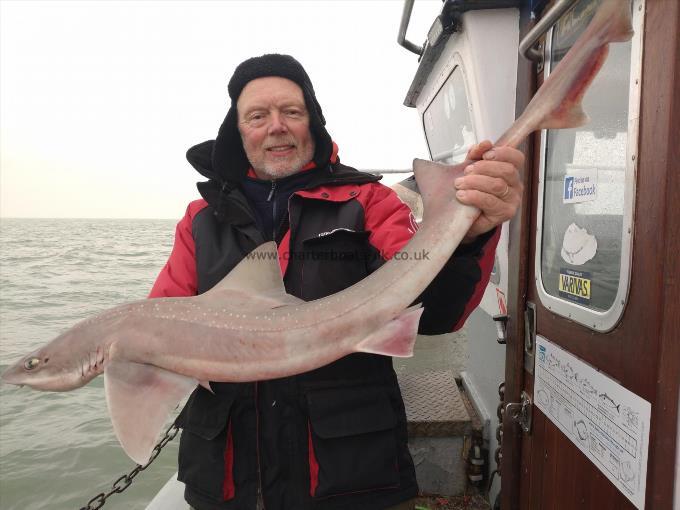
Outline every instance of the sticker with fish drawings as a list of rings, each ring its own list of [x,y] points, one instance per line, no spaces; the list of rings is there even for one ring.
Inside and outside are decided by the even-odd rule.
[[[537,335],[534,389],[534,398],[536,405],[598,468],[638,509],[644,509],[651,404],[589,365],[542,337]]]

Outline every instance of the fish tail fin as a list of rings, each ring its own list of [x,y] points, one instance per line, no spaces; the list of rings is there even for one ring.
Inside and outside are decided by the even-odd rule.
[[[630,40],[634,33],[632,25],[632,14],[629,2],[624,2],[620,0],[604,0],[596,16],[600,16],[608,22],[606,36],[607,42],[624,42]]]
[[[547,116],[541,125],[542,129],[566,129],[578,127],[588,124],[590,121],[590,117],[583,109],[581,102],[583,95],[586,92],[585,88],[578,98],[572,103],[567,103],[570,108],[554,112]],[[605,57],[608,50],[606,47],[602,50]],[[605,62],[603,57],[602,62]]]
[[[582,80],[573,97],[559,105],[556,111],[546,119],[541,127],[548,129],[557,129],[577,127],[587,124],[591,119],[583,110],[581,102],[590,84],[605,61],[609,52],[609,43],[629,41],[634,34],[632,23],[630,3],[619,0],[604,0],[598,9],[588,28],[593,27],[594,31],[600,34],[603,45],[589,56],[584,67],[589,68],[586,79]],[[565,104],[570,107],[564,111]]]
[[[411,357],[413,354],[413,349],[416,339],[419,321],[424,308],[419,305],[415,305],[405,310],[395,318],[376,331],[364,338],[354,349],[358,352],[363,352],[398,357]]]
[[[144,465],[149,459],[160,434],[170,414],[177,406],[197,385],[196,380],[155,366],[120,360],[112,360],[106,366],[104,374],[106,399],[116,436],[129,457],[139,464]]]

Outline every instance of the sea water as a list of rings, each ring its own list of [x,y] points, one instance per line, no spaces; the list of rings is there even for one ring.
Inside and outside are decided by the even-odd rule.
[[[0,371],[83,319],[121,303],[145,298],[171,250],[175,222],[170,220],[6,219],[0,219]],[[134,468],[135,464],[126,456],[114,435],[105,403],[103,378],[99,377],[85,387],[66,393],[41,392],[0,383],[0,510],[80,509],[97,493],[107,492],[118,477]],[[153,496],[175,471],[177,462],[178,436],[164,450],[154,463],[136,477],[132,485],[123,493],[114,495],[106,502],[105,509],[143,509]]]
[[[79,321],[118,304],[145,298],[171,250],[175,224],[174,220],[5,219],[0,219],[0,372],[20,358],[49,341]],[[0,383],[0,510],[78,510],[99,492],[108,492],[115,480],[136,466],[123,451],[113,433],[104,397],[103,378],[99,377],[85,387],[66,393],[41,392]],[[457,373],[464,369],[467,356],[467,342],[463,333],[454,333],[443,342],[441,337],[420,337],[416,345],[416,357],[407,359],[394,359],[397,373],[436,370],[452,370]],[[178,436],[163,451],[157,460],[135,478],[131,486],[121,494],[113,494],[103,510],[142,510],[177,469]]]

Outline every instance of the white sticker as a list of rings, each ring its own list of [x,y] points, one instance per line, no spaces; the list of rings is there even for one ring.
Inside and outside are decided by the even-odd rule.
[[[644,509],[647,472],[647,465],[651,404],[586,363],[537,335],[534,392],[535,404],[594,464],[638,509]]]
[[[581,228],[574,223],[571,223],[565,232],[561,250],[561,256],[563,260],[569,264],[577,266],[583,265],[590,260],[596,255],[598,247],[596,237],[588,233],[585,228]]]
[[[563,186],[563,203],[578,203],[592,201],[597,198],[597,169],[591,169],[587,170],[571,170],[569,174],[565,175]]]

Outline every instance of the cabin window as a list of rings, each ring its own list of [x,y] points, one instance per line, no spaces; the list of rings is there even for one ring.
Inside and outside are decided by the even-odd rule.
[[[635,78],[639,78],[639,65],[633,70],[638,76],[631,77],[632,47],[639,41],[611,44],[609,57],[583,100],[583,107],[591,119],[586,125],[575,129],[545,131],[542,136],[542,155],[539,194],[539,233],[537,237],[537,268],[539,294],[544,304],[553,311],[597,330],[610,330],[620,318],[627,297],[632,234],[632,202],[634,195],[634,158],[637,135],[636,115],[637,107],[631,99],[636,93]],[[588,24],[598,5],[596,1],[582,0],[563,16],[548,36],[548,61],[545,73],[556,66]]]
[[[425,135],[432,160],[449,164],[462,162],[470,146],[476,143],[462,68],[459,64],[453,70],[425,111],[423,117]]]

